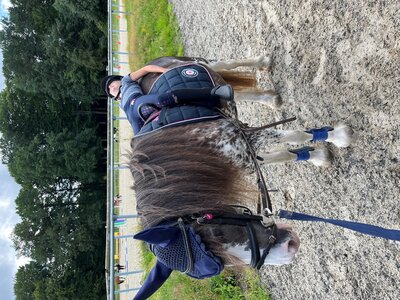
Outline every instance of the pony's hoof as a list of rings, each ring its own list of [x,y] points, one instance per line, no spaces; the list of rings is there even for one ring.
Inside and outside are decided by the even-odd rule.
[[[310,151],[310,157],[308,161],[314,165],[320,167],[326,167],[330,166],[333,156],[331,152],[328,149],[324,148],[319,148],[321,149],[317,149]]]
[[[265,95],[264,100],[263,98],[260,102],[264,104],[269,106],[270,108],[275,109],[280,108],[282,105],[282,97],[274,92],[268,91]]]
[[[281,107],[283,102],[281,96],[277,94],[276,95],[272,97],[271,106],[270,104],[271,108],[277,109]]]
[[[259,69],[270,69],[271,65],[272,65],[272,61],[270,57],[262,55],[257,58],[257,61],[255,66]]]
[[[333,128],[335,129],[333,130],[328,132],[328,137],[326,141],[329,142],[333,143],[336,147],[341,147],[339,148],[347,147],[353,142],[355,135],[354,136],[354,131],[348,126],[344,124],[339,124]]]

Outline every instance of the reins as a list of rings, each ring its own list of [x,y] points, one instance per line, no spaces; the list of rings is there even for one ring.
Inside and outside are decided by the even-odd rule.
[[[322,222],[327,223],[348,229],[364,234],[382,238],[396,241],[400,241],[400,230],[394,229],[388,229],[381,227],[369,224],[344,220],[323,218],[305,214],[301,213],[283,210],[279,210],[276,215],[281,218],[289,219],[290,220],[305,221]]]

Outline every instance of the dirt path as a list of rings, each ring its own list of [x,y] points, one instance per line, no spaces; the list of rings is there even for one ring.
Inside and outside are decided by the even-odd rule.
[[[276,112],[256,104],[239,104],[240,118],[254,126],[296,115],[299,120],[283,128],[307,128],[344,122],[351,126],[358,134],[358,140],[348,149],[330,148],[335,156],[332,167],[323,169],[304,164],[264,167],[269,186],[281,190],[273,195],[274,206],[326,217],[348,219],[393,228],[400,228],[399,196],[400,192],[400,67],[400,6],[398,0],[361,2],[357,1],[265,1],[247,0],[230,1],[192,0],[171,0],[183,37],[186,55],[220,59],[239,58],[270,54],[275,62],[272,73],[257,71],[260,85],[266,88],[273,87],[281,94],[285,105]],[[300,252],[294,264],[282,267],[264,267],[260,272],[274,299],[400,299],[400,244],[362,235],[328,225],[293,222],[302,240]]]

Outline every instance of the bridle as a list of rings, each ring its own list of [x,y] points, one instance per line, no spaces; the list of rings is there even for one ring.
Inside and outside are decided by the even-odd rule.
[[[277,227],[272,217],[266,218],[265,216],[253,215],[249,209],[244,207],[240,207],[245,209],[242,213],[238,212],[234,213],[222,212],[217,212],[213,213],[209,212],[203,214],[199,216],[194,215],[190,216],[191,222],[195,222],[200,225],[207,225],[211,224],[216,225],[232,225],[246,227],[247,234],[250,242],[251,258],[250,266],[259,270],[263,264],[270,250],[274,245],[276,241],[277,231]],[[254,224],[258,222],[264,227],[271,230],[271,234],[269,237],[266,247],[261,255],[259,244],[259,242],[255,233]],[[185,218],[185,223],[189,221]]]

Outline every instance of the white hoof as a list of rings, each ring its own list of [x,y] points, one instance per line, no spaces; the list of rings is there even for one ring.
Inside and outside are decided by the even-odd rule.
[[[334,126],[334,130],[328,132],[328,137],[326,141],[329,142],[333,143],[335,146],[340,147],[347,147],[352,143],[354,135],[354,131],[351,128],[344,124],[340,124],[335,127]]]
[[[262,55],[257,58],[257,63],[256,61],[255,67],[259,68],[260,69],[267,69],[271,67],[272,61],[269,56],[266,56]]]
[[[309,162],[316,166],[321,167],[326,167],[330,165],[332,160],[332,156],[331,152],[327,149],[326,148],[322,148],[320,149],[316,149],[312,151],[310,151],[310,159],[307,161]]]
[[[276,95],[274,96],[273,96],[271,101],[270,102],[269,106],[274,109],[280,108],[281,107],[283,102],[281,97],[280,95]]]
[[[263,96],[262,95],[258,101],[260,103],[268,106],[273,109],[277,109],[281,107],[282,105],[282,98],[277,94],[275,92],[267,91]]]

